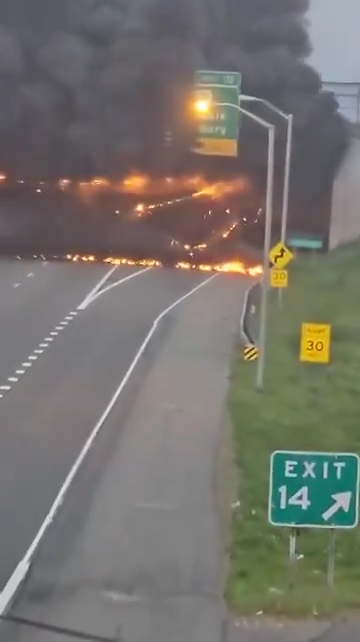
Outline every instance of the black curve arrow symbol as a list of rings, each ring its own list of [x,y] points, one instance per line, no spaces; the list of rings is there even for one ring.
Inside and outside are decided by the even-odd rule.
[[[275,255],[274,259],[274,263],[276,264],[278,260],[284,257],[286,252],[284,248],[280,249],[282,250],[279,250],[278,254]]]

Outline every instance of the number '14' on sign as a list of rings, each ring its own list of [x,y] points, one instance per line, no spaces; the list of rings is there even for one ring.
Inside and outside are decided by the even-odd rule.
[[[307,510],[311,504],[308,495],[308,487],[304,486],[301,488],[294,494],[288,497],[288,488],[284,485],[279,488],[280,498],[280,509],[285,510],[288,505],[300,506],[303,510]]]

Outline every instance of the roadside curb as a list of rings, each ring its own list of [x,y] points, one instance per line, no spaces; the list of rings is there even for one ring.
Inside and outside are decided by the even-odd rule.
[[[249,287],[246,292],[241,316],[240,325],[240,333],[245,344],[250,345],[256,346],[256,342],[252,336],[250,330],[248,321],[250,310],[250,298],[253,291],[260,285],[261,281],[257,281]]]

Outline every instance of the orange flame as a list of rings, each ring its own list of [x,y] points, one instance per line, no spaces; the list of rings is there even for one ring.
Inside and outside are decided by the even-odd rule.
[[[256,277],[261,276],[263,269],[261,265],[253,266],[246,266],[245,262],[240,261],[233,261],[216,264],[205,264],[195,265],[187,261],[178,262],[175,266],[176,269],[190,270],[192,269],[207,272],[212,272],[240,274]],[[73,262],[100,262],[117,266],[127,265],[132,266],[138,265],[145,267],[162,267],[161,261],[150,259],[136,260],[118,257],[110,257],[100,260],[93,256],[67,254],[66,259]]]

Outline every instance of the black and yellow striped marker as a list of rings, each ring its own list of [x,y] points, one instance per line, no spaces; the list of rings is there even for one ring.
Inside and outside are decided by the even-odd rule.
[[[244,349],[244,360],[247,361],[253,361],[257,360],[259,355],[259,351],[257,347],[254,345],[246,345]]]

